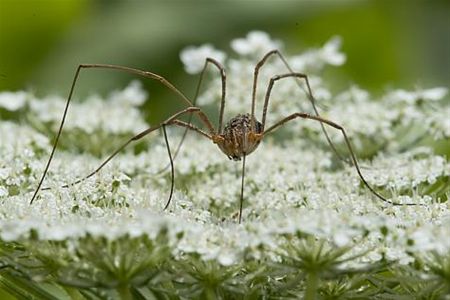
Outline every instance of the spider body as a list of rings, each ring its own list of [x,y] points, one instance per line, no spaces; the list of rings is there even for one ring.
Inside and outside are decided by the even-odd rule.
[[[213,142],[217,144],[221,151],[231,160],[239,161],[245,155],[252,153],[259,145],[262,138],[262,124],[254,118],[253,119],[255,126],[255,131],[251,131],[251,125],[252,119],[250,114],[239,114],[228,122],[225,126],[223,134],[219,134],[213,137]]]

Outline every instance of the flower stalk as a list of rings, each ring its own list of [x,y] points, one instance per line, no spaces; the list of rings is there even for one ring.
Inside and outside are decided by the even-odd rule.
[[[130,287],[128,283],[122,283],[118,286],[117,291],[119,295],[120,299],[127,300],[132,300],[133,298],[132,294],[130,290]]]
[[[316,300],[317,298],[317,291],[319,283],[319,275],[317,271],[311,270],[307,273],[307,277],[305,291],[304,299],[307,300]]]

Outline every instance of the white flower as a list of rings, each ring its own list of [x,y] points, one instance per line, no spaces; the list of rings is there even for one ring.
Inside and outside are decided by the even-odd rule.
[[[345,101],[362,102],[364,103],[370,100],[370,95],[367,91],[362,89],[357,86],[351,86],[348,90],[341,93],[334,97],[335,100],[340,102],[341,101]]]
[[[106,100],[97,95],[92,95],[82,102],[73,100],[69,108],[64,129],[71,130],[80,129],[86,133],[91,134],[99,130],[114,134],[129,133],[136,133],[148,127],[142,116],[140,110],[134,106],[140,105],[146,100],[147,94],[142,88],[138,81],[133,81],[121,92],[113,92]],[[51,124],[54,130],[58,128],[60,123],[62,114],[64,110],[66,99],[59,97],[49,97],[45,99],[32,99],[30,105],[33,116],[43,122]]]
[[[391,98],[399,101],[403,101],[409,104],[412,104],[419,100],[432,101],[437,101],[442,99],[448,94],[448,89],[443,87],[435,87],[437,88],[423,89],[418,89],[414,91],[408,91],[400,89],[393,91],[387,95],[387,98]]]
[[[6,179],[10,176],[11,170],[11,168],[9,167],[0,167],[0,179]]]
[[[428,126],[428,129],[432,134],[435,139],[444,139],[450,137],[450,106],[440,109],[437,111],[433,111],[432,114],[427,117],[425,122]]]
[[[421,90],[422,98],[426,100],[430,100],[435,101],[443,99],[447,94],[448,93],[448,89],[443,87],[435,87],[437,88],[433,88],[425,90]]]
[[[231,48],[237,53],[241,55],[250,55],[261,56],[272,50],[278,50],[282,47],[282,43],[276,40],[272,40],[268,34],[264,32],[260,31],[252,31],[247,34],[246,38],[240,38],[236,39],[231,42]]]
[[[345,63],[346,59],[346,55],[340,51],[341,41],[340,37],[336,36],[331,38],[322,48],[314,49],[307,51],[304,53],[290,58],[289,61],[294,70],[298,70],[302,72],[316,72],[322,69],[326,65],[340,66]]]
[[[148,96],[146,91],[143,90],[141,82],[137,80],[134,80],[124,89],[120,91],[116,91],[111,94],[111,102],[117,102],[128,103],[134,106],[138,106],[143,104],[146,100]]]
[[[3,187],[0,186],[0,197],[1,197],[5,196],[9,194],[7,189]]]
[[[17,92],[1,92],[0,95],[0,107],[10,111],[14,111],[18,110],[24,106],[26,102],[28,93],[21,91]]]
[[[223,64],[225,60],[226,56],[222,51],[216,50],[211,44],[206,44],[199,47],[188,47],[182,50],[181,55],[180,53],[180,58],[183,63],[185,67],[186,72],[192,74],[196,74],[201,72],[205,64],[207,58],[212,58],[218,61],[219,63]]]
[[[339,66],[345,63],[346,59],[346,55],[343,53],[339,51],[342,43],[341,38],[337,36],[335,36],[330,39],[323,47],[321,51],[322,60],[331,65],[338,66]]]
[[[334,241],[336,245],[340,247],[348,245],[351,240],[351,238],[344,232],[346,231],[340,231],[342,232],[337,232],[334,236]]]

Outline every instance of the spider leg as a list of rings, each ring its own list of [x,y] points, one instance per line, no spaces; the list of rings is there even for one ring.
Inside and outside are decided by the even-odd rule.
[[[257,64],[254,71],[254,77],[252,93],[252,121],[254,117],[255,103],[256,99],[257,79],[259,72],[259,70],[271,56],[276,55],[283,63],[291,75],[292,74],[298,74],[302,76],[294,76],[297,84],[301,89],[307,93],[308,98],[311,103],[316,116],[320,116],[317,108],[315,103],[316,101],[312,93],[312,92],[307,75],[300,73],[295,73],[279,50],[272,50],[267,53],[264,56]],[[340,160],[350,165],[352,164],[352,162],[344,158],[337,150],[335,146],[331,140],[322,122],[321,124],[321,128],[326,138],[327,142],[332,149],[338,158]],[[307,88],[306,92],[301,83],[301,78],[305,81]],[[254,132],[254,120],[252,123],[252,132]]]
[[[243,163],[242,165],[241,184],[240,200],[239,219],[239,224],[241,224],[242,214],[243,205],[244,195],[244,185],[245,173],[245,169],[246,155],[244,154],[242,158]]]
[[[186,128],[188,130],[192,130],[205,137],[211,140],[212,140],[212,136],[201,129],[192,124],[179,120],[172,120],[169,125],[177,125],[177,126]]]
[[[290,115],[284,118],[273,125],[263,132],[263,136],[267,135],[286,123],[297,118],[309,119],[314,120],[332,127],[341,131],[343,135],[353,163],[360,178],[364,185],[377,197],[384,202],[394,205],[400,206],[403,205],[411,206],[416,205],[421,205],[416,203],[405,203],[405,204],[393,202],[387,199],[383,196],[374,190],[370,184],[366,180],[363,175],[361,171],[355,155],[350,142],[347,136],[345,129],[340,125],[336,123],[326,119],[319,116],[311,115],[304,113],[299,112]]]
[[[162,124],[162,126],[165,142],[167,149],[170,162],[171,174],[171,186],[169,198],[163,210],[167,209],[171,201],[174,189],[174,161],[175,157],[172,157],[171,153],[170,148],[169,142],[167,137],[166,128],[167,125],[176,125],[181,127],[185,127],[187,133],[187,130],[193,130],[211,140],[211,135],[210,135],[206,133],[202,130],[195,126],[189,123],[184,122],[176,119],[175,119],[166,124]],[[192,114],[189,115],[192,116]]]
[[[215,66],[217,67],[217,68],[220,72],[222,86],[221,95],[221,101],[219,115],[218,134],[222,134],[223,128],[223,118],[225,105],[226,89],[226,75],[225,68],[217,61],[211,58],[207,58],[201,75],[202,76],[206,69],[208,63],[210,63]],[[200,83],[201,85],[201,80],[200,80],[196,91],[195,100],[196,101],[199,93]]]
[[[81,70],[89,68],[104,69],[110,69],[133,74],[158,81],[178,95],[190,108],[194,106],[188,98],[172,84],[162,76],[150,72],[123,66],[104,64],[82,64],[78,66],[74,76],[65,107],[62,118],[52,149],[51,153],[41,178],[30,202],[32,204],[38,193],[41,187],[47,173],[57,147],[62,131],[75,86]],[[211,134],[216,132],[212,124],[208,118],[203,112],[199,111],[198,114],[200,119],[207,127]]]
[[[171,185],[169,197],[167,202],[163,210],[166,210],[168,207],[172,198],[174,189],[174,166],[173,159],[171,154],[170,147],[167,135],[166,129],[166,125],[164,123],[162,126],[163,136],[164,134],[165,143],[167,147],[171,170]]]
[[[223,126],[223,117],[225,104],[226,86],[226,76],[225,69],[219,62],[212,58],[207,57],[205,63],[201,72],[197,85],[194,98],[193,99],[193,106],[195,106],[199,95],[201,85],[202,85],[204,75],[209,64],[215,66],[220,72],[222,85],[221,102],[219,114],[219,122],[218,133],[221,134]],[[173,160],[175,160],[177,156],[180,151],[188,132],[188,128],[186,128],[181,138],[181,139],[176,148],[173,155]],[[165,172],[170,166],[169,164],[155,173],[158,174]],[[192,114],[190,115],[187,124],[191,124],[192,120]]]
[[[110,69],[124,72],[140,76],[154,80],[158,81],[176,94],[186,103],[188,107],[193,107],[195,106],[184,94],[165,78],[157,74],[151,72],[123,66],[116,65],[100,64],[83,64],[78,67],[77,72],[74,79],[74,84],[77,79],[78,75],[80,69],[85,68]],[[215,129],[207,116],[201,111],[199,111],[198,114],[201,120],[211,133],[215,133]],[[73,90],[72,86],[71,93]]]
[[[139,140],[151,133],[161,128],[163,132],[166,145],[169,157],[171,169],[171,186],[169,198],[164,208],[164,211],[170,203],[173,194],[174,186],[174,166],[166,131],[166,126],[174,125],[187,128],[195,131],[210,139],[211,139],[211,136],[200,129],[191,124],[180,121],[176,119],[182,115],[189,113],[197,113],[201,110],[196,107],[190,107],[175,114],[157,126],[151,127],[143,131],[132,137],[122,145],[116,150],[100,164],[100,166],[86,176],[79,179],[69,184],[62,185],[61,188],[66,188],[80,183],[95,175],[97,173],[110,161],[119,153],[127,147],[131,143]],[[48,190],[51,188],[45,187],[47,188],[42,188],[42,190]]]

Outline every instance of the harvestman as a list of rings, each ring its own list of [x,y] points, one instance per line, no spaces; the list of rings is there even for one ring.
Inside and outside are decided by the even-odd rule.
[[[82,64],[78,66],[73,80],[59,128],[50,156],[38,185],[29,204],[32,204],[38,194],[46,175],[55,152],[64,124],[69,106],[78,77],[81,70],[91,68],[116,70],[133,74],[158,81],[178,95],[186,103],[188,107],[176,113],[158,125],[147,129],[132,137],[115,151],[96,169],[88,175],[62,187],[68,187],[79,183],[91,177],[101,169],[115,156],[132,142],[139,140],[157,129],[162,129],[170,161],[171,175],[171,185],[170,194],[164,210],[168,207],[172,198],[174,187],[174,160],[188,130],[194,131],[212,141],[229,159],[237,161],[242,160],[241,188],[240,195],[239,222],[241,224],[244,193],[245,163],[246,157],[256,149],[264,137],[289,121],[299,118],[314,120],[320,122],[323,131],[330,146],[338,157],[345,162],[354,165],[362,182],[376,197],[385,202],[394,205],[415,205],[414,203],[400,204],[388,200],[373,189],[366,180],[362,174],[355,155],[344,128],[338,124],[320,116],[317,109],[307,75],[294,72],[278,50],[271,50],[256,65],[254,71],[252,91],[251,114],[236,115],[223,127],[223,117],[225,105],[226,89],[226,79],[225,68],[217,61],[212,58],[207,58],[200,76],[193,102],[173,85],[162,76],[146,71],[117,65],[99,64]],[[266,116],[271,92],[275,82],[289,77],[294,78],[301,89],[300,79],[306,83],[308,98],[314,109],[315,115],[299,112],[294,113],[280,120],[266,129]],[[197,98],[204,74],[209,64],[215,66],[220,72],[222,89],[218,129],[216,130],[207,116],[200,108],[194,105]],[[268,58],[273,55],[277,56],[284,64],[289,72],[271,77],[266,91],[261,122],[255,118],[255,109],[257,82],[260,68],[264,65]],[[348,161],[340,156],[330,139],[325,129],[324,124],[341,131],[352,160]],[[173,158],[170,149],[166,129],[169,124],[185,128],[185,132]],[[200,122],[207,127],[207,131],[190,123],[194,115],[198,117]],[[178,118],[184,115],[189,115],[189,121],[185,122]],[[51,189],[47,187],[41,190]]]

